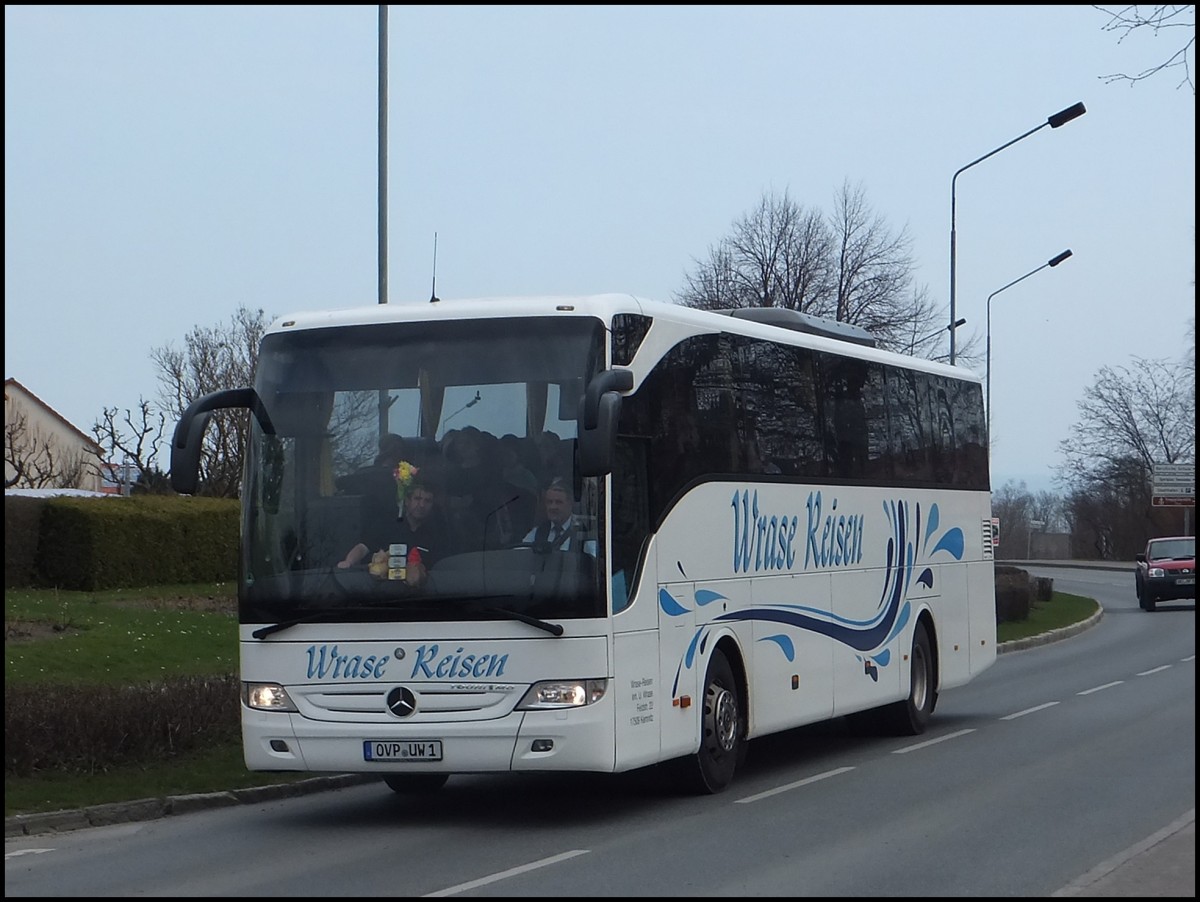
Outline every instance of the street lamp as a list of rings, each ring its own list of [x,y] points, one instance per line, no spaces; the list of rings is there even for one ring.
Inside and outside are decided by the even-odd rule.
[[[1040,266],[990,294],[987,299],[986,310],[986,373],[985,382],[988,436],[989,448],[991,441],[990,371],[991,365],[990,318],[990,307],[992,298],[1001,292],[1048,267],[1054,267],[1068,258],[1072,256],[1072,251],[1068,248]]]
[[[916,345],[924,342],[938,335],[943,331],[951,330],[963,326],[967,321],[966,317],[960,318],[950,325],[942,327],[937,330],[911,342],[910,343],[909,353],[912,354]]]
[[[444,419],[442,425],[443,429],[445,429],[446,424],[458,414],[480,402],[482,399],[479,391],[476,391],[475,396],[466,403]]]
[[[949,298],[950,306],[949,317],[950,347],[949,362],[952,366],[956,360],[955,318],[956,314],[956,238],[955,223],[956,207],[955,194],[957,177],[966,170],[1047,126],[1057,128],[1082,115],[1087,111],[1084,105],[1081,101],[1049,117],[1041,124],[960,168],[954,174],[952,181],[950,252],[950,289]]]

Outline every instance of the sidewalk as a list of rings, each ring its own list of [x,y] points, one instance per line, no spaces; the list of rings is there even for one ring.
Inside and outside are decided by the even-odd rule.
[[[1194,808],[1174,823],[1083,875],[1051,895],[1056,896],[1112,897],[1196,897],[1195,844],[1195,813]]]

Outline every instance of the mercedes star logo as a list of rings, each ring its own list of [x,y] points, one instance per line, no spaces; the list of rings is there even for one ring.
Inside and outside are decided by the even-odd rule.
[[[406,687],[396,687],[387,693],[386,702],[387,706],[391,713],[398,717],[407,717],[415,713],[417,705],[415,694]]]

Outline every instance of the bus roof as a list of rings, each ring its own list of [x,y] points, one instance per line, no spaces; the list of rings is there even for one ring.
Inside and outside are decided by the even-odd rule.
[[[746,335],[909,368],[969,382],[980,382],[982,378],[971,370],[870,346],[870,332],[848,324],[783,310],[749,316],[728,310],[703,310],[622,293],[605,293],[589,295],[496,296],[394,303],[294,313],[277,318],[266,333],[382,323],[537,316],[575,316],[599,318],[607,322],[617,313],[629,313],[664,319],[695,330],[698,334],[720,332]]]

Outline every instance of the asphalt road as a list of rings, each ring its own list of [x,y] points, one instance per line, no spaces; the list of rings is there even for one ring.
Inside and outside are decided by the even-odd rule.
[[[1055,892],[1055,896],[1136,897],[1195,897],[1195,813],[1193,809],[1171,824],[1108,859]],[[168,817],[229,805],[248,804],[374,782],[378,778],[362,775],[344,775],[235,791],[179,796],[108,804],[77,810],[6,817],[6,860],[22,852],[9,846],[9,842],[24,837]],[[1100,622],[1102,612],[1080,624],[1027,639],[1002,644],[998,650],[1003,654],[1070,638]],[[1032,570],[1045,569],[1048,576],[1061,567],[1129,570],[1131,595],[1133,563],[1005,561]]]

